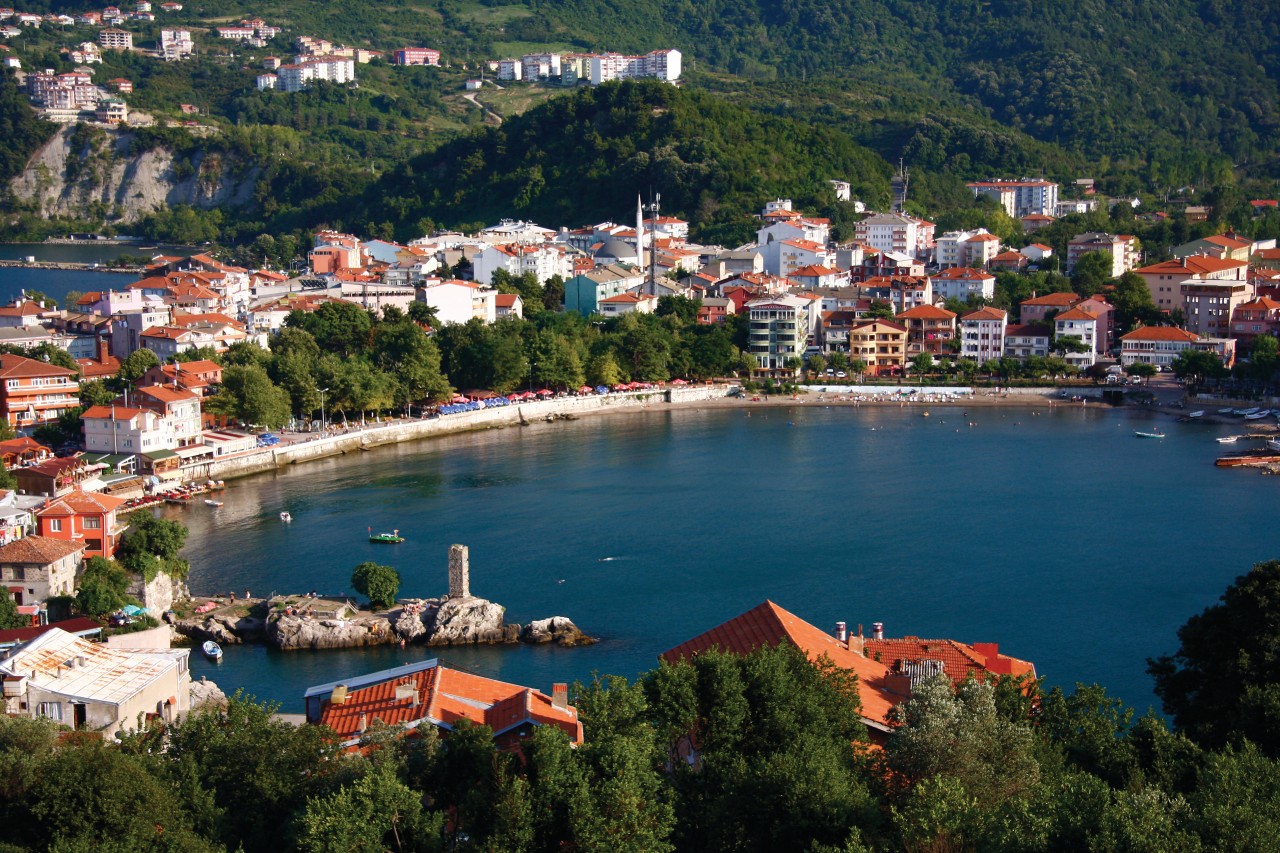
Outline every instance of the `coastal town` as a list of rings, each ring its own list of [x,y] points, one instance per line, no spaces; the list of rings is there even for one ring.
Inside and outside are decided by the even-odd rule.
[[[1276,9],[1118,2],[1093,10],[831,0],[825,4],[442,0],[413,5],[137,1],[116,7],[40,3],[0,9],[0,430],[0,848],[35,850],[588,851],[774,853],[1272,850],[1280,808],[1279,568],[1256,521],[1280,475],[1280,229]]]

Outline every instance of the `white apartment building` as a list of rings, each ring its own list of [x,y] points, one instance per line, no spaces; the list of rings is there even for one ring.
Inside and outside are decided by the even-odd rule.
[[[464,324],[473,319],[478,319],[487,324],[493,323],[497,316],[496,299],[499,292],[474,282],[453,279],[449,280],[427,279],[416,291],[415,300],[436,309],[436,316],[441,324]]]
[[[86,451],[93,453],[124,454],[138,454],[161,450],[171,450],[179,446],[175,434],[173,421],[147,409],[118,406],[93,406],[81,415],[84,428]]]
[[[928,258],[935,245],[935,227],[933,223],[900,214],[882,213],[869,216],[855,224],[855,242],[880,251],[907,255],[918,258]]]
[[[673,82],[680,78],[682,57],[680,51],[671,49],[654,51],[642,56],[628,56],[610,53],[591,56],[589,78],[592,85],[596,85],[616,79],[647,78],[654,78],[668,82]]]
[[[300,91],[312,80],[322,80],[338,83],[355,82],[354,59],[350,58],[329,56],[312,58],[298,63],[282,65],[277,72],[277,88],[288,93]]]
[[[1137,239],[1131,235],[1114,235],[1101,232],[1086,232],[1075,237],[1068,243],[1067,266],[1068,272],[1072,271],[1080,258],[1089,253],[1096,252],[1110,252],[1113,260],[1111,277],[1118,277],[1125,272],[1134,268],[1140,260],[1140,252]]]
[[[99,45],[104,49],[131,50],[133,46],[133,37],[132,32],[116,28],[106,28],[99,31],[98,40]]]
[[[1004,310],[991,307],[985,307],[961,316],[959,320],[961,343],[961,357],[971,359],[980,363],[989,359],[999,359],[1003,354],[1005,329],[1008,316]]]
[[[528,245],[516,243],[490,246],[472,258],[475,281],[485,285],[492,285],[494,272],[501,269],[517,277],[531,272],[541,285],[557,274],[566,279],[572,275],[573,270],[571,258],[561,245],[549,244]]]
[[[194,46],[190,31],[182,29],[161,29],[160,52],[162,58],[167,61],[177,61],[185,58],[194,53]]]
[[[966,267],[952,267],[930,277],[933,290],[933,295],[936,300],[956,299],[967,301],[972,298],[979,298],[987,300],[994,298],[995,292],[995,276],[983,270]]]
[[[1000,180],[972,182],[967,185],[973,192],[975,197],[985,196],[994,199],[1014,219],[1030,214],[1035,214],[1051,216],[1055,215],[1058,202],[1059,185],[1052,182],[1023,178],[1018,180]]]
[[[958,231],[946,232],[937,238],[935,246],[936,263],[941,267],[963,266],[968,267],[984,267],[1000,250],[1000,239],[983,228],[970,231]]]
[[[1082,352],[1067,352],[1063,356],[1068,363],[1081,370],[1095,364],[1098,347],[1098,320],[1097,316],[1080,308],[1072,308],[1055,316],[1054,321],[1055,338],[1075,337],[1087,348]]]
[[[519,81],[523,79],[523,64],[521,60],[515,59],[498,60],[497,78],[501,81]]]
[[[761,371],[773,371],[786,368],[787,359],[803,357],[810,333],[811,301],[802,297],[786,294],[751,301],[747,304],[750,320],[750,332],[749,341],[750,351]]]
[[[552,78],[559,78],[561,74],[561,56],[556,53],[525,54],[521,59],[521,73],[522,79],[528,81]]]

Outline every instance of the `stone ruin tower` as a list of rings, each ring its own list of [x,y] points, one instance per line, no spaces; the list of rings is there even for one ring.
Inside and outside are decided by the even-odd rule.
[[[449,550],[448,570],[449,582],[449,595],[450,599],[471,598],[469,587],[469,550],[467,546],[459,544],[453,544]]]

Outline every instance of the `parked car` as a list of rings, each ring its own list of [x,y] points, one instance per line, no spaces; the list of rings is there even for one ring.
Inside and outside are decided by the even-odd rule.
[[[835,374],[837,378],[846,378],[847,375],[845,371],[839,371]]]

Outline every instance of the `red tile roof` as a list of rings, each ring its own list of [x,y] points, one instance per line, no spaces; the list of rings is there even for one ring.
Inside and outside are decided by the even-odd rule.
[[[66,557],[83,551],[86,547],[85,543],[34,535],[29,535],[0,547],[0,564],[20,564],[46,566]]]
[[[496,737],[521,724],[550,725],[563,729],[577,744],[583,741],[582,725],[574,707],[557,708],[550,697],[540,691],[450,669],[438,665],[351,691],[340,705],[327,700],[323,701],[320,721],[344,738],[355,738],[360,732],[362,717],[366,727],[377,719],[388,725],[427,723],[450,730],[461,719],[490,726]],[[403,698],[397,698],[398,688],[411,688]]]
[[[863,656],[831,636],[770,601],[766,602],[662,654],[660,659],[673,663],[715,648],[728,653],[745,655],[759,648],[789,643],[803,651],[814,662],[825,656],[834,664],[857,674],[863,720],[882,728],[888,727],[890,710],[907,697],[890,692],[886,683],[888,669],[882,664]]]
[[[1203,255],[1193,255],[1185,258],[1166,261],[1140,268],[1134,271],[1140,274],[1162,274],[1183,275],[1188,277],[1247,267],[1247,262],[1230,259],[1221,259]]]
[[[1125,341],[1135,340],[1152,341],[1193,342],[1199,339],[1196,335],[1181,328],[1160,326],[1151,326],[1136,329],[1122,336],[1120,340]]]
[[[897,315],[897,319],[953,319],[958,315],[946,309],[931,305],[919,305]]]
[[[1060,320],[1072,320],[1087,321],[1091,320],[1096,321],[1098,316],[1080,308],[1072,308],[1054,317],[1055,321]]]
[[[961,316],[961,321],[986,321],[1003,320],[1007,316],[1004,310],[988,306],[982,308]]]
[[[1081,301],[1080,297],[1074,293],[1065,292],[1063,293],[1050,293],[1039,296],[1035,296],[1022,301],[1021,305],[1056,307],[1070,307]]]
[[[1034,664],[999,654],[996,644],[978,644],[971,646],[952,640],[937,640],[908,636],[894,639],[865,639],[866,655],[879,661],[896,673],[901,673],[904,663],[932,660],[940,661],[948,677],[958,686],[971,675],[981,681],[988,675],[1035,675]]]
[[[77,375],[77,371],[64,368],[37,360],[15,355],[3,354],[0,358],[0,378],[10,379],[50,377],[69,377]]]
[[[954,267],[942,271],[931,277],[936,279],[955,280],[990,279],[994,279],[994,275],[982,270],[965,267]]]
[[[77,489],[59,498],[53,499],[36,512],[37,517],[79,515],[94,515],[112,512],[127,502],[125,499],[100,493],[92,493]]]

